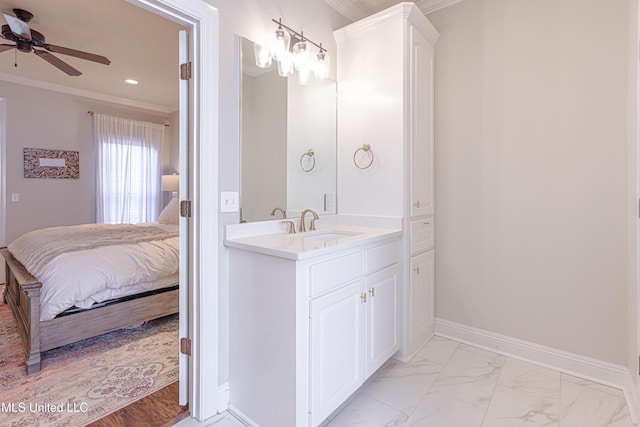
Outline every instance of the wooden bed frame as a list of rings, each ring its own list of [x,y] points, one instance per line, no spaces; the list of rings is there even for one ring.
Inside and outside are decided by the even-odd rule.
[[[163,292],[82,311],[45,321],[40,321],[40,292],[42,286],[6,248],[0,248],[0,252],[5,259],[6,285],[4,298],[11,308],[24,346],[27,370],[27,374],[38,372],[41,367],[41,354],[45,351],[129,326],[179,312],[179,302],[178,289]]]

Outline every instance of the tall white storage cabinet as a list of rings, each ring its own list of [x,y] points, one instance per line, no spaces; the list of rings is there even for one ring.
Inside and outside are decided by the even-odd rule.
[[[337,43],[338,97],[338,209],[341,214],[386,216],[403,218],[402,283],[402,343],[400,357],[407,360],[432,336],[434,317],[434,132],[433,126],[434,46],[440,35],[414,3],[404,2],[334,32]],[[374,160],[370,167],[361,170],[356,163],[363,151],[357,149],[368,143]],[[366,158],[360,161],[359,166],[366,166]]]

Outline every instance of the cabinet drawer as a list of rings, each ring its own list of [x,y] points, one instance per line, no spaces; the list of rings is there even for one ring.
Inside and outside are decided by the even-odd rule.
[[[399,262],[399,242],[396,241],[371,248],[365,251],[365,271],[366,275],[379,271]]]
[[[410,228],[410,251],[412,255],[434,248],[434,221],[432,217],[419,220],[411,221]]]
[[[362,251],[358,251],[336,258],[330,259],[320,263],[314,264],[309,267],[310,277],[310,293],[311,297],[321,294],[337,286],[361,277],[363,273]]]

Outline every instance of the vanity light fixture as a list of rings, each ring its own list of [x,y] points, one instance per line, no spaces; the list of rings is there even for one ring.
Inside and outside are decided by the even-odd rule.
[[[265,47],[254,42],[254,52],[256,61],[256,65],[260,68],[269,68],[272,63],[272,55],[268,48]]]
[[[306,37],[303,32],[299,33],[282,23],[280,19],[272,21],[278,25],[271,49],[258,44],[253,44],[257,67],[266,68],[271,66],[273,59],[277,62],[279,76],[287,77],[296,73],[298,83],[303,84],[307,83],[312,72],[317,79],[327,79],[329,72],[330,57],[326,49],[322,47],[322,43],[318,44]],[[316,54],[313,53],[314,47],[318,49]]]
[[[290,33],[283,28],[280,19],[278,22],[278,27],[275,33],[275,37],[276,41],[274,47],[274,52],[273,54],[277,61],[288,59],[288,54],[290,46],[291,37]]]

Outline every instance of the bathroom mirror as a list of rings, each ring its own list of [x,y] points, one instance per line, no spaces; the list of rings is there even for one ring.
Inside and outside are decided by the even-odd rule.
[[[269,69],[258,68],[255,64],[253,41],[240,37],[242,73],[241,80],[241,130],[241,178],[240,182],[241,222],[250,222],[282,218],[282,212],[278,211],[271,215],[275,208],[286,210],[287,217],[297,217],[303,209],[312,208],[320,214],[336,214],[336,104],[337,84],[330,79],[318,80],[312,77],[306,85],[299,85],[295,77],[284,78],[279,76],[275,60]]]

